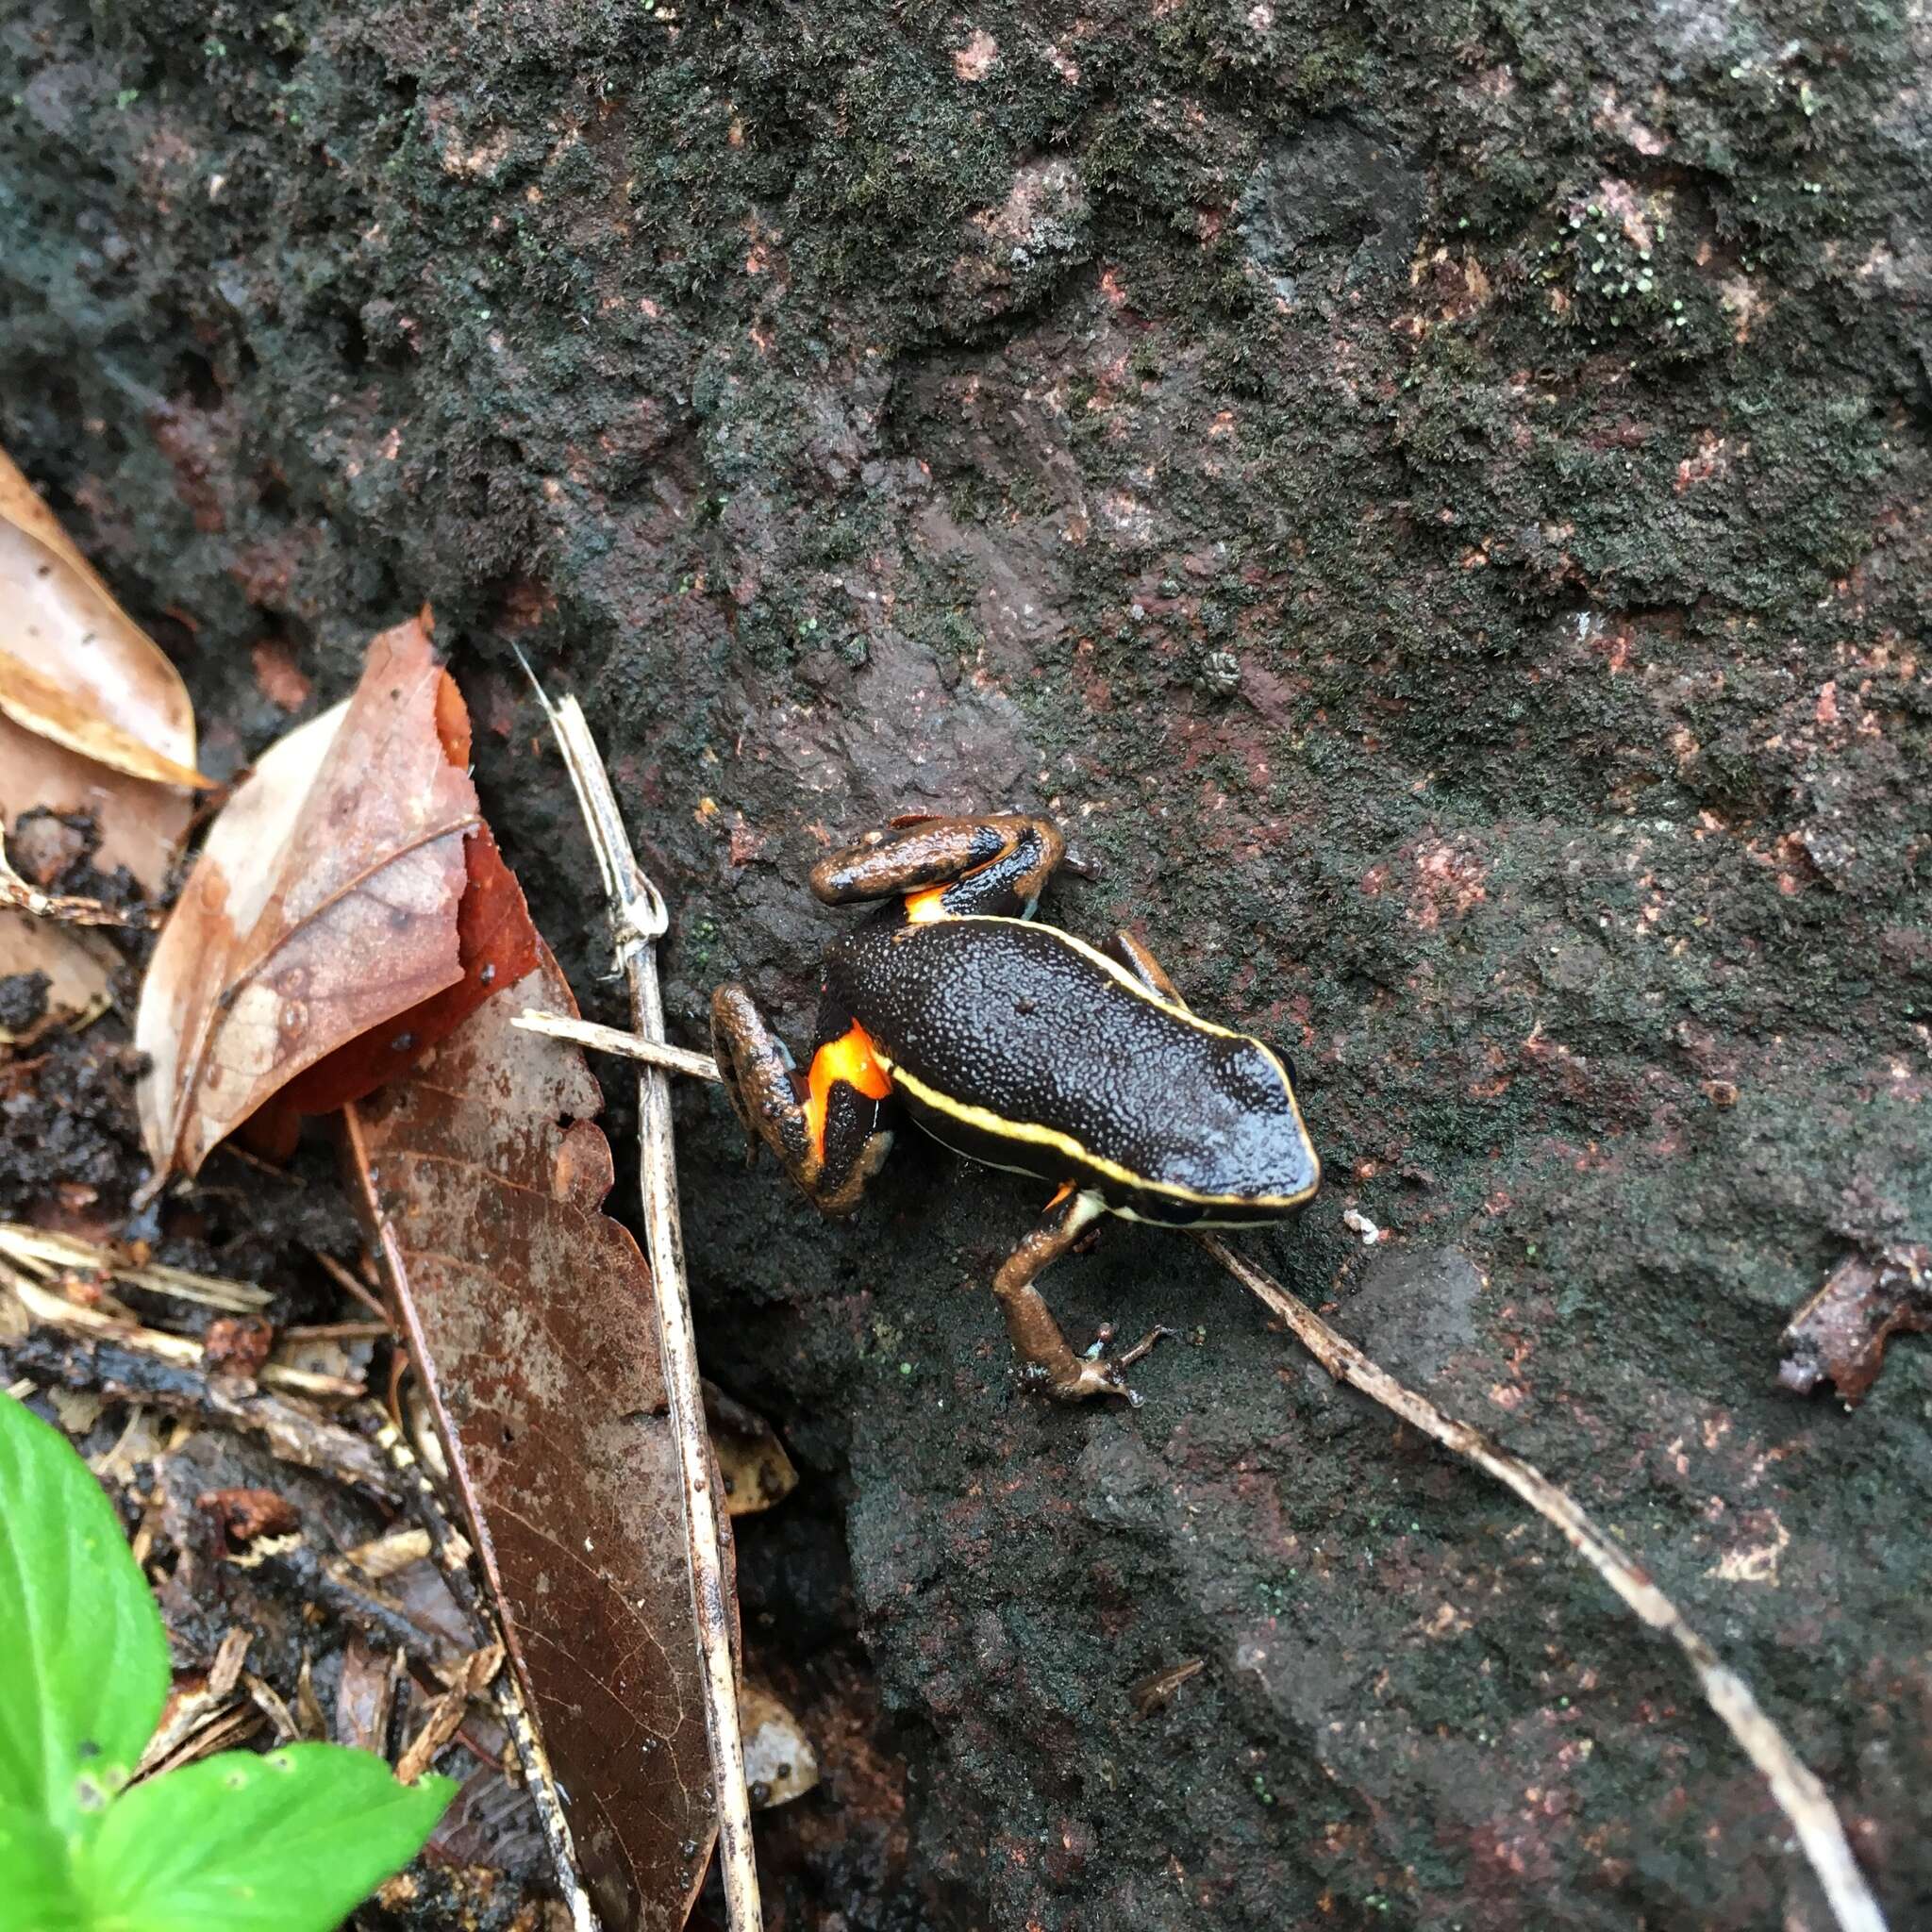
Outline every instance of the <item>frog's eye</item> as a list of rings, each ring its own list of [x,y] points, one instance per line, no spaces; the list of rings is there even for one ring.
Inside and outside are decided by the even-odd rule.
[[[1224,1091],[1241,1106],[1262,1112],[1277,1111],[1282,1104],[1281,1079],[1273,1058],[1253,1040],[1238,1039],[1227,1041],[1221,1058]]]

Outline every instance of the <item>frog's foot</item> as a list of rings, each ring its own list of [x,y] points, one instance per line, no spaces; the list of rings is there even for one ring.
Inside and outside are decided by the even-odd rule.
[[[1125,1372],[1150,1353],[1160,1340],[1174,1336],[1174,1331],[1158,1324],[1120,1356],[1108,1356],[1106,1351],[1112,1339],[1111,1327],[1104,1325],[1091,1347],[1074,1358],[1074,1373],[1064,1380],[1047,1379],[1047,1391],[1057,1400],[1071,1404],[1100,1397],[1116,1397],[1138,1408],[1143,1399],[1125,1381]]]
[[[1024,1376],[1057,1400],[1071,1404],[1101,1397],[1119,1398],[1138,1407],[1141,1399],[1124,1380],[1124,1370],[1142,1357],[1166,1330],[1157,1328],[1117,1359],[1108,1359],[1103,1353],[1109,1330],[1084,1355],[1075,1355],[1034,1283],[1039,1274],[1075,1244],[1085,1229],[1106,1210],[1099,1194],[1075,1191],[1070,1183],[1053,1198],[1040,1224],[1026,1236],[996,1274],[993,1283],[1015,1351],[1023,1360]]]
[[[1100,949],[1124,966],[1157,997],[1183,1012],[1188,1012],[1187,1003],[1151,952],[1130,933],[1122,929]]]
[[[1063,1378],[1055,1378],[1040,1364],[1029,1365],[1025,1379],[1040,1388],[1054,1400],[1070,1406],[1099,1398],[1114,1398],[1125,1401],[1131,1407],[1141,1407],[1143,1398],[1128,1385],[1118,1364],[1103,1359],[1075,1358],[1072,1372]]]
[[[759,1142],[771,1147],[781,1162],[804,1186],[809,1152],[791,1057],[782,1041],[772,1033],[744,988],[729,983],[715,990],[711,1002],[711,1044],[726,1096],[748,1139],[750,1156],[755,1158]]]
[[[1139,1341],[1118,1357],[1111,1358],[1114,1366],[1121,1371],[1128,1368],[1146,1357],[1162,1339],[1175,1339],[1177,1332],[1162,1324],[1157,1324]],[[1096,1360],[1104,1358],[1106,1348],[1113,1339],[1111,1324],[1106,1324],[1099,1332],[1094,1342],[1086,1353],[1086,1359]]]

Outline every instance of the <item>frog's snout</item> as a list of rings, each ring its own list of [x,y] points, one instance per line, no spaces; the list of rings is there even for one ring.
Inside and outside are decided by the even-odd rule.
[[[1226,1041],[1221,1058],[1219,1088],[1230,1112],[1224,1156],[1228,1173],[1242,1176],[1240,1191],[1258,1201],[1275,1203],[1299,1202],[1312,1195],[1320,1182],[1321,1165],[1304,1123],[1287,1063],[1257,1040],[1241,1037]]]

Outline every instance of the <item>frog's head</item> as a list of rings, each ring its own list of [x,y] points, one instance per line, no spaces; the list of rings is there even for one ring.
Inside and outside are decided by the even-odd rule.
[[[1295,1091],[1291,1065],[1257,1039],[1231,1034],[1214,1057],[1208,1091],[1199,1099],[1201,1173],[1194,1184],[1207,1192],[1250,1200],[1259,1215],[1286,1213],[1308,1201],[1320,1186],[1321,1163],[1306,1127]]]

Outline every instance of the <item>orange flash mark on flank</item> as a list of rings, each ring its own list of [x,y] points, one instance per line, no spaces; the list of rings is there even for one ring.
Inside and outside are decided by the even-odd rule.
[[[942,908],[941,902],[951,885],[944,885],[925,889],[906,894],[904,901],[907,921],[915,924],[932,923],[947,916]]]
[[[844,1035],[819,1047],[810,1064],[805,1111],[812,1149],[823,1161],[827,1112],[832,1088],[841,1080],[865,1097],[877,1101],[888,1097],[892,1091],[890,1079],[874,1057],[869,1038],[855,1021]]]
[[[1074,1190],[1074,1183],[1070,1181],[1063,1184],[1046,1205],[1046,1211],[1050,1211],[1064,1202]]]

